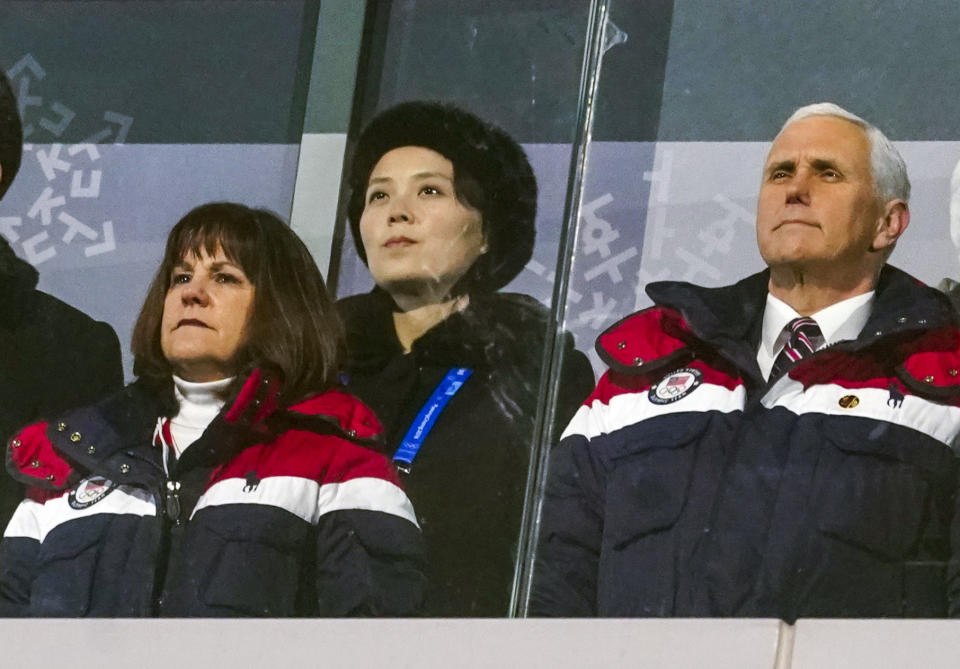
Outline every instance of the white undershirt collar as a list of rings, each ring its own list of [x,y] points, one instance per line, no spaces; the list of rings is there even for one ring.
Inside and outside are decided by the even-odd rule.
[[[195,442],[220,411],[225,403],[224,393],[233,381],[233,377],[209,382],[192,382],[184,380],[174,375],[174,393],[179,406],[179,412],[170,419],[170,430],[173,442],[172,447],[178,459],[189,445]]]

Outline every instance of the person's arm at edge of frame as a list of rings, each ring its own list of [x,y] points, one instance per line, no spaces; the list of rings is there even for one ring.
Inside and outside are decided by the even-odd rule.
[[[28,496],[17,508],[7,527],[0,544],[0,617],[27,617],[29,613],[32,585],[36,574],[37,558],[40,547],[37,512],[41,509],[40,505],[30,499],[30,490]]]
[[[0,546],[0,617],[20,617],[28,615],[32,582],[35,575],[36,557],[40,547],[38,514],[43,510],[42,501],[45,492],[40,489],[27,489],[26,496],[18,505],[6,527]],[[123,387],[123,373],[119,340],[113,328],[107,323],[94,321],[80,333],[80,339],[73,343],[79,368],[69,371],[70,389],[64,389],[56,407],[47,407],[46,413],[58,412],[70,406],[80,406],[97,400]],[[15,484],[11,479],[7,485]],[[9,438],[6,443],[9,448]]]
[[[946,595],[948,610],[948,616],[954,618],[960,618],[960,465],[955,470],[953,512],[950,525],[949,554],[946,573]],[[953,450],[956,455],[960,446],[960,436],[953,443]]]
[[[10,475],[27,486],[26,493],[6,527],[0,545],[0,617],[24,617],[30,615],[31,595],[38,565],[37,557],[43,540],[41,528],[48,524],[50,512],[45,503],[62,495],[74,470],[67,462],[57,457],[44,458],[55,472],[51,477],[41,475],[46,469],[38,470],[26,464],[43,453],[50,454],[50,443],[46,435],[48,422],[33,423],[19,431],[9,443],[6,452],[6,466]]]

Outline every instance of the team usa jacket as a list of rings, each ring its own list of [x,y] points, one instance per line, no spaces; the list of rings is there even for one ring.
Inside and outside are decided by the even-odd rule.
[[[764,380],[755,361],[769,276],[765,271],[728,287],[709,289],[672,281],[650,285],[648,292],[656,306],[620,321],[599,337],[597,349],[610,368],[568,427],[551,458],[531,607],[532,614],[563,616],[711,616],[778,617],[790,621],[807,616],[938,616],[960,613],[960,582],[958,578],[957,463],[954,447],[960,427],[960,336],[947,298],[888,265],[881,273],[872,314],[857,340],[837,343],[802,361],[779,379]]]
[[[255,370],[237,395],[165,475],[154,432],[163,407],[140,381],[101,403],[22,430],[9,444],[8,466],[16,477],[30,484],[28,495],[14,514],[0,545],[0,616],[184,616],[411,615],[420,609],[425,588],[422,541],[411,505],[399,486],[392,464],[374,446],[381,428],[370,410],[349,394],[334,389],[284,409],[276,408],[277,384]]]

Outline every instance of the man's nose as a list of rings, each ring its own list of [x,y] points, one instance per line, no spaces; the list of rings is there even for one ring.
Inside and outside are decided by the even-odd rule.
[[[810,174],[804,170],[798,170],[791,178],[787,186],[787,203],[796,203],[809,204],[810,198]]]

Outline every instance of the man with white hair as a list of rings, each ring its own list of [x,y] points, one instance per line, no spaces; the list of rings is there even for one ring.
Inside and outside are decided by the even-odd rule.
[[[960,588],[952,536],[958,469],[953,447],[960,429],[960,336],[947,298],[885,263],[909,221],[909,182],[902,157],[879,129],[836,105],[825,103],[802,107],[789,118],[773,142],[764,168],[757,210],[757,240],[768,269],[728,287],[706,288],[680,282],[653,283],[646,289],[656,306],[623,319],[600,336],[596,347],[610,368],[570,424],[552,455],[543,511],[531,609],[535,615],[780,617],[788,621],[807,616],[938,616],[960,612]]]

